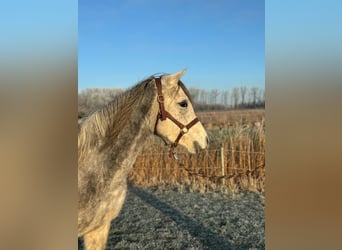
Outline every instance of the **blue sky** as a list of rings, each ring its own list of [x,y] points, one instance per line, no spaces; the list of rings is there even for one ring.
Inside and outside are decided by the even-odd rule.
[[[79,91],[87,88],[100,87],[127,88],[155,73],[173,73],[184,68],[188,69],[182,79],[188,87],[195,87],[203,89],[230,89],[236,86],[256,86],[264,89],[265,79],[265,23],[264,1],[256,0],[151,0],[111,0],[101,1],[79,0],[78,39]]]

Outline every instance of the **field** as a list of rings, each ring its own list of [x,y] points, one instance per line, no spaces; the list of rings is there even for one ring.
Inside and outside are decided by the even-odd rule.
[[[237,192],[241,190],[247,190],[263,192],[265,179],[265,134],[264,119],[265,115],[264,110],[235,110],[231,111],[203,112],[198,113],[199,118],[207,130],[210,140],[210,148],[196,155],[191,155],[184,151],[180,147],[176,149],[179,159],[178,161],[168,156],[168,148],[164,146],[163,142],[156,137],[147,142],[143,151],[136,161],[133,171],[129,178],[131,182],[140,187],[169,187],[188,188],[192,191],[199,191],[203,193],[209,190],[220,190],[224,192]]]

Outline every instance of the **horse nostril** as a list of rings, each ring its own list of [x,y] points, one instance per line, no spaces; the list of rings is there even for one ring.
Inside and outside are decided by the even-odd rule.
[[[208,146],[209,144],[209,139],[207,135],[206,137],[206,142]]]

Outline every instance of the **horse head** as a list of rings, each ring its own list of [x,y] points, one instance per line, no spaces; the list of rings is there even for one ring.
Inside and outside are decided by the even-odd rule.
[[[189,92],[180,80],[186,69],[184,69],[174,74],[164,75],[160,78],[155,79],[158,93],[157,100],[159,103],[159,114],[155,129],[155,133],[171,144],[171,150],[179,144],[186,148],[191,153],[196,153],[201,149],[205,149],[208,145],[208,137],[206,131],[201,123],[197,118],[191,100]]]

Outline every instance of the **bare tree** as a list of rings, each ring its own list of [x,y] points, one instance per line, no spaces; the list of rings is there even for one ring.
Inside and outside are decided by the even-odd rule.
[[[199,103],[200,101],[200,89],[192,87],[190,89],[189,87],[189,92],[192,98],[194,103]]]
[[[252,87],[250,91],[251,95],[252,104],[254,108],[256,107],[258,94],[258,88],[256,87]]]
[[[239,88],[233,88],[232,94],[232,98],[233,104],[235,109],[238,108],[239,100]]]
[[[245,99],[247,91],[247,87],[243,86],[241,88],[240,86],[241,101],[242,106],[246,105],[245,104]]]
[[[210,104],[215,105],[217,104],[217,98],[219,94],[219,91],[217,89],[213,89],[212,91],[211,89],[210,96]]]
[[[222,92],[221,95],[221,102],[226,108],[228,105],[228,100],[229,92],[226,90]]]
[[[208,94],[209,92],[205,90],[202,89],[200,92],[201,104],[208,104]]]

